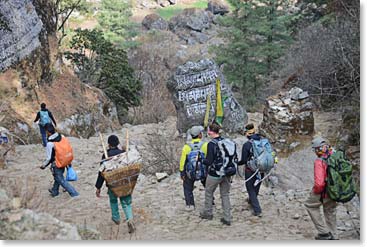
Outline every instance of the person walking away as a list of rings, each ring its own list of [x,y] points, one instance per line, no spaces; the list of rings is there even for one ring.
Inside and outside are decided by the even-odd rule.
[[[185,144],[182,150],[182,155],[181,153],[179,172],[180,170],[180,176],[183,181],[183,186],[184,194],[186,205],[186,211],[190,211],[195,210],[195,205],[193,192],[194,188],[194,184],[197,179],[199,179],[202,181],[205,181],[206,175],[206,171],[204,166],[202,162],[207,152],[207,143],[202,140],[203,134],[202,136],[203,126],[193,126],[189,131],[192,138],[191,142],[189,144]],[[196,176],[196,170],[200,173],[198,178]]]
[[[51,119],[54,124],[55,128],[57,126],[56,122],[51,112],[46,108],[46,104],[45,103],[41,103],[41,108],[36,117],[34,121],[35,122],[39,121],[38,122],[39,127],[42,139],[43,146],[46,147],[47,143],[46,131],[45,127],[47,123],[48,124],[51,123]]]
[[[213,139],[208,143],[207,152],[207,156],[204,160],[204,164],[208,167],[208,175],[206,179],[205,192],[205,199],[203,211],[200,213],[200,217],[203,219],[213,220],[213,196],[216,189],[219,185],[222,204],[224,218],[221,218],[221,222],[226,225],[231,225],[231,215],[230,208],[231,208],[229,195],[231,186],[230,176],[222,176],[218,175],[217,171],[218,171],[217,167],[221,167],[223,163],[218,144],[219,141],[223,140],[219,133],[221,126],[215,122],[210,124],[208,128],[208,135]]]
[[[324,193],[326,186],[327,170],[327,166],[326,159],[333,154],[334,150],[330,147],[328,143],[324,138],[320,137],[315,137],[312,141],[312,148],[315,153],[317,157],[314,162],[314,184],[312,189],[308,198],[304,204],[308,213],[310,216],[318,232],[317,236],[314,238],[317,240],[333,240],[337,238],[336,227],[336,211],[337,203],[329,198],[327,194]],[[320,211],[321,206],[323,207],[324,219],[322,216]]]
[[[131,235],[136,230],[135,225],[133,221],[132,198],[131,194],[126,196],[119,197],[119,198],[115,196],[113,192],[109,188],[107,192],[109,197],[110,207],[111,208],[112,220],[116,225],[120,225],[120,221],[119,206],[118,201],[120,201],[127,223],[128,231]],[[120,144],[118,137],[115,135],[110,135],[108,138],[108,142],[109,148],[107,152],[108,157],[111,157],[126,152],[118,148],[119,142]],[[95,185],[96,189],[96,197],[100,198],[101,189],[105,180],[102,174],[104,168],[101,166],[98,175],[97,180]],[[103,153],[102,160],[107,159]],[[104,163],[101,161],[101,165]]]
[[[51,171],[53,175],[54,179],[54,183],[52,189],[48,189],[52,197],[55,197],[59,195],[59,189],[60,185],[68,192],[71,197],[74,197],[79,195],[75,188],[66,181],[63,174],[66,166],[70,165],[73,159],[73,153],[72,148],[67,138],[63,136],[56,132],[54,127],[51,123],[47,123],[45,127],[48,138],[46,149],[46,159],[41,167],[39,168],[44,169],[51,163]]]
[[[262,217],[262,210],[258,199],[259,189],[260,191],[261,182],[256,182],[256,180],[260,181],[259,179],[264,176],[264,174],[256,173],[250,169],[247,165],[248,163],[254,156],[252,148],[252,140],[259,140],[261,139],[260,135],[255,133],[255,129],[254,124],[251,123],[245,126],[245,134],[249,140],[243,144],[242,151],[241,159],[237,165],[246,165],[245,169],[246,189],[249,197],[248,202],[251,206],[253,210],[253,215],[258,217]]]

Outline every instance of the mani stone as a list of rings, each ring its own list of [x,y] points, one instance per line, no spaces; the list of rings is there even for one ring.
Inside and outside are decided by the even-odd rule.
[[[223,129],[227,132],[235,132],[243,130],[243,127],[247,122],[248,117],[245,111],[234,97],[228,85],[224,76],[219,69],[215,62],[209,59],[204,59],[197,62],[189,61],[177,68],[174,74],[166,84],[173,97],[173,101],[177,112],[177,128],[180,133],[184,133],[190,128],[195,125],[203,125],[206,109],[208,95],[210,92],[210,102],[209,123],[215,119],[216,99],[216,78],[220,79],[221,85],[221,93],[224,113],[223,124]]]

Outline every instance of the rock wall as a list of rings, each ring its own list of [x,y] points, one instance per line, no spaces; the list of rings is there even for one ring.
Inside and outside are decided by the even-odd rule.
[[[295,148],[301,143],[296,140],[306,136],[311,137],[314,132],[314,121],[313,112],[314,106],[309,97],[308,93],[299,88],[293,88],[287,92],[282,92],[278,95],[272,96],[267,99],[263,114],[264,115],[263,120],[259,128],[260,133],[266,136],[274,145],[277,150],[283,152]]]
[[[19,61],[30,54],[38,47],[40,46],[40,42],[38,36],[42,28],[42,22],[36,12],[31,0],[4,0],[0,2],[0,55],[0,71],[3,71],[11,65]]]
[[[235,132],[241,130],[247,121],[247,114],[234,97],[223,75],[216,64],[212,60],[204,59],[197,62],[192,62],[190,61],[178,67],[174,75],[169,81],[167,85],[173,96],[173,100],[176,108],[178,117],[177,128],[180,132],[184,132],[194,125],[203,125],[206,108],[207,95],[210,93],[211,97],[211,105],[209,121],[215,118],[216,94],[216,79],[219,78],[221,82],[221,92],[224,108],[224,113],[223,128],[229,132]]]

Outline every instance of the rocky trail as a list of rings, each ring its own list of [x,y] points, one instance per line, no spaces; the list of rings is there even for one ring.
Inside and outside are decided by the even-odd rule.
[[[117,227],[111,220],[107,189],[103,187],[100,199],[95,196],[95,185],[101,152],[100,138],[94,137],[89,139],[70,138],[74,151],[74,167],[78,173],[79,180],[71,183],[80,193],[80,197],[72,198],[66,193],[60,192],[59,196],[52,198],[47,190],[51,187],[53,180],[50,171],[39,169],[44,157],[44,148],[40,145],[22,145],[16,147],[16,153],[9,159],[7,168],[0,171],[0,222],[1,234],[7,238],[26,239],[104,239],[177,240],[312,240],[317,233],[303,205],[312,185],[312,167],[313,155],[309,146],[296,151],[286,158],[281,158],[275,172],[279,182],[276,186],[263,184],[261,188],[259,198],[263,211],[263,218],[254,217],[248,204],[243,180],[238,176],[234,177],[230,196],[232,208],[233,221],[231,226],[225,226],[219,221],[222,216],[221,203],[218,188],[215,195],[214,217],[212,221],[199,219],[199,213],[203,204],[204,188],[199,181],[194,192],[197,208],[192,212],[185,212],[182,183],[177,172],[159,182],[154,175],[141,174],[133,194],[133,209],[137,231],[135,235],[129,236],[125,222]],[[345,240],[356,240],[360,238],[356,231],[355,227],[359,230],[360,219],[359,198],[355,197],[351,202],[338,206],[337,215],[339,238]],[[128,126],[132,133],[137,129],[149,129],[149,126]],[[353,221],[345,211],[348,207]],[[139,137],[133,142],[140,143]]]

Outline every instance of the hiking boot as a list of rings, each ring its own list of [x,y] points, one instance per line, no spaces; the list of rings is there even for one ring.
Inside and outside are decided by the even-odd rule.
[[[195,206],[193,205],[186,205],[185,210],[187,212],[191,212],[195,210]]]
[[[261,212],[257,213],[253,212],[255,213],[252,214],[253,216],[262,217],[262,213]]]
[[[131,234],[135,232],[136,230],[136,228],[134,222],[131,220],[130,219],[127,223],[128,229],[128,233]]]
[[[112,218],[112,220],[116,225],[120,225],[120,220],[117,220]]]
[[[223,218],[221,218],[221,222],[225,225],[230,226],[231,224],[231,222],[226,220]]]
[[[200,214],[200,218],[204,219],[211,220],[213,219],[213,215]]]
[[[315,235],[315,240],[334,240],[334,239],[333,235],[329,232],[330,233],[322,234],[318,234],[316,237]]]

